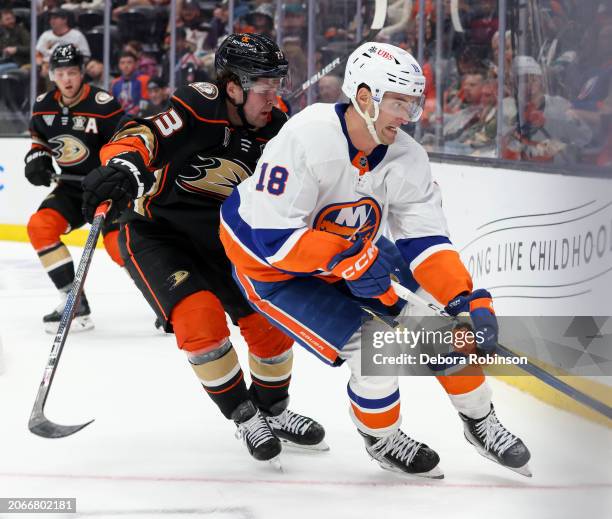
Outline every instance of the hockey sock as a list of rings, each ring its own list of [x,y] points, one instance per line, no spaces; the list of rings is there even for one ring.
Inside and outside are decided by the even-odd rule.
[[[226,340],[222,345],[216,348],[202,353],[196,352],[187,352],[189,361],[203,387],[226,418],[230,419],[233,411],[243,402],[250,399],[244,380],[244,376],[235,351],[230,341]]]
[[[69,290],[74,280],[75,273],[73,260],[66,246],[61,242],[49,248],[37,252],[40,260],[50,278],[58,290]]]
[[[249,352],[249,364],[252,381],[249,391],[253,400],[257,405],[261,409],[269,414],[278,414],[273,411],[282,411],[283,409],[272,409],[274,405],[282,401],[288,401],[293,357],[292,350],[287,350],[279,355],[269,358],[261,358]]]
[[[59,290],[69,289],[74,279],[74,265],[68,249],[60,240],[60,236],[70,230],[70,225],[64,216],[54,209],[44,208],[39,210],[30,217],[27,228],[30,240],[39,257],[42,264],[52,281]]]

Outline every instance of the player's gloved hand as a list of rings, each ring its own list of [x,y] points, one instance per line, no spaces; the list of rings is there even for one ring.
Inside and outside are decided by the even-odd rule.
[[[51,155],[47,150],[41,149],[31,149],[25,156],[25,175],[29,182],[36,186],[50,186],[52,176],[54,172]]]
[[[345,279],[350,290],[355,296],[363,298],[378,298],[384,305],[393,306],[399,298],[391,286],[390,273],[392,268],[379,252],[378,248],[369,239],[363,240],[359,238],[350,248],[334,256],[328,265],[327,270],[337,276]]]
[[[98,205],[105,200],[111,200],[112,204],[107,219],[111,220],[117,218],[128,206],[131,200],[141,197],[150,189],[154,180],[153,175],[149,174],[142,159],[137,152],[126,152],[118,155],[109,160],[106,165],[94,169],[86,176],[82,183],[83,195],[82,211],[85,218],[88,222],[92,222],[95,211]]]
[[[483,289],[478,289],[467,295],[459,295],[450,301],[444,310],[449,314],[456,317],[470,317],[476,334],[476,342],[477,348],[486,353],[493,353],[497,346],[498,336],[498,325],[493,306],[492,297],[488,291]]]

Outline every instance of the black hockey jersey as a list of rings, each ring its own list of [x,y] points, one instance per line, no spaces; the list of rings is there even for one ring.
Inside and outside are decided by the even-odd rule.
[[[99,153],[102,146],[108,142],[114,133],[123,113],[121,106],[110,94],[99,88],[84,84],[81,99],[70,107],[62,105],[60,90],[54,89],[38,97],[34,106],[30,126],[32,148],[45,148],[52,153],[62,172],[77,175],[85,175],[100,164]]]
[[[168,110],[156,115],[128,122],[101,151],[102,164],[122,151],[139,152],[146,164],[155,176],[155,183],[146,195],[136,200],[130,213],[124,219],[140,219],[167,222],[174,228],[190,233],[203,231],[202,227],[218,226],[219,207],[239,183],[251,176],[266,143],[277,134],[288,117],[281,111],[273,107],[268,125],[256,131],[233,126],[229,120],[225,98],[221,95],[217,86],[212,83],[200,82],[181,87],[173,94]]]

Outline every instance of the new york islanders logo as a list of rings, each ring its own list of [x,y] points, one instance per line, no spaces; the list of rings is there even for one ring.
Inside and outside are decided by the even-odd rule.
[[[347,239],[353,240],[360,236],[365,239],[373,239],[380,227],[382,210],[376,200],[370,197],[365,197],[355,202],[337,203],[328,205],[320,211],[315,220],[314,225],[315,229],[335,234]]]

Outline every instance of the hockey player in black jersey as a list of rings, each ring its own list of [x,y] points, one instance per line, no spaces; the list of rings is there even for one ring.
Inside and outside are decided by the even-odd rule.
[[[30,240],[38,255],[43,266],[60,293],[62,303],[42,320],[48,333],[56,333],[67,296],[74,278],[74,265],[68,249],[61,241],[61,236],[85,224],[81,211],[82,190],[79,182],[62,180],[62,174],[83,176],[100,164],[98,156],[101,147],[110,140],[123,113],[117,101],[105,91],[83,82],[83,59],[79,50],[73,44],[57,45],[50,59],[50,75],[57,87],[36,99],[30,124],[32,146],[25,158],[25,175],[29,182],[36,186],[50,186],[55,173],[52,161],[53,157],[61,171],[57,185],[45,199],[29,220],[27,228]],[[103,229],[105,248],[114,261],[123,266],[117,243],[118,224],[109,220]],[[70,331],[82,331],[93,327],[88,302],[83,293]]]
[[[132,204],[122,218],[120,245],[127,269],[168,332],[173,331],[180,349],[184,350],[203,387],[227,418],[235,421],[251,455],[258,460],[274,459],[281,451],[280,440],[319,450],[325,449],[323,428],[316,421],[288,410],[293,341],[273,326],[246,302],[232,278],[231,267],[218,237],[220,205],[240,182],[251,176],[265,143],[276,135],[287,117],[273,106],[288,70],[288,64],[278,46],[264,35],[232,34],[222,43],[215,57],[217,83],[193,83],[176,91],[167,110],[154,117],[127,122],[101,151],[102,166],[91,172],[84,181],[84,214],[90,220],[96,207],[103,200],[112,199],[111,211],[117,214]],[[252,383],[248,391],[236,353],[230,341],[225,312],[238,327],[249,348],[249,361]]]

